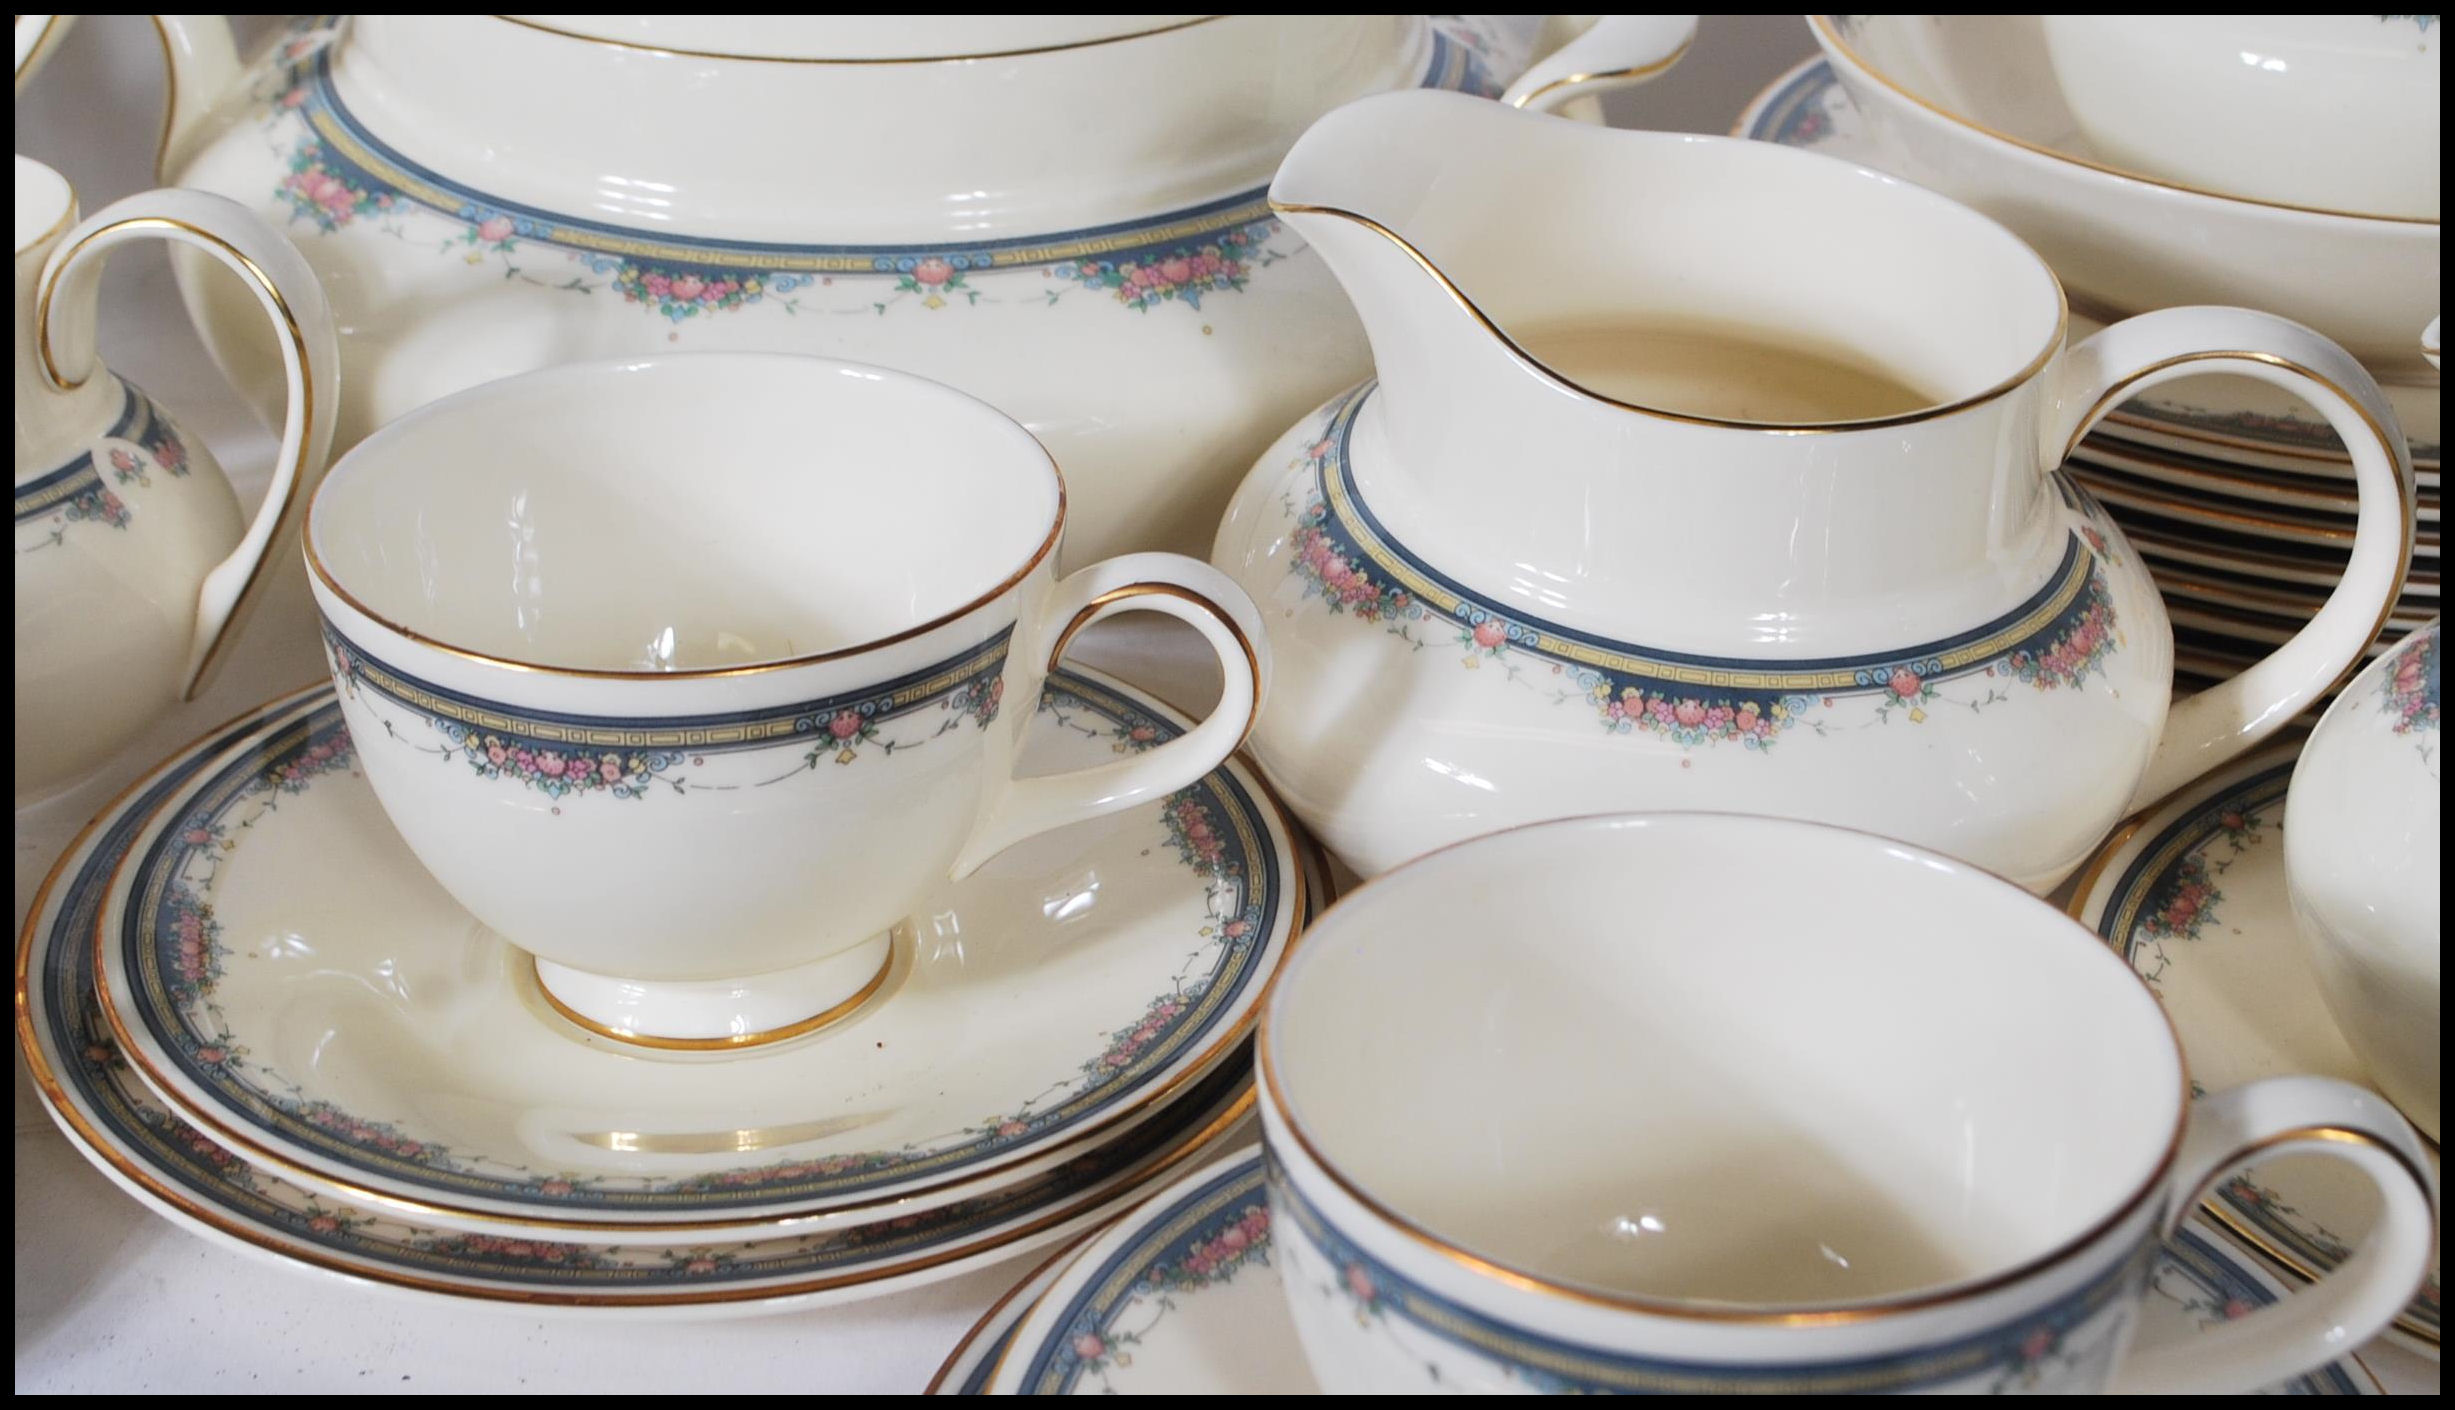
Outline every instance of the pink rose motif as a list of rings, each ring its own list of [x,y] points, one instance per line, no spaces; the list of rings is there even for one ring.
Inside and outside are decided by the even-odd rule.
[[[1506,628],[1496,619],[1487,619],[1473,628],[1472,639],[1477,646],[1488,650],[1498,648],[1506,639]]]
[[[1098,1360],[1105,1354],[1106,1348],[1103,1340],[1094,1333],[1083,1333],[1074,1338],[1071,1348],[1079,1358],[1088,1361]]]
[[[1228,923],[1223,929],[1223,933],[1230,938],[1239,938],[1248,933],[1250,929],[1249,923],[1243,920],[1236,920]]]
[[[2053,1343],[2053,1335],[2050,1329],[2041,1327],[2028,1335],[2021,1343],[2019,1353],[2022,1361],[2033,1362],[2039,1360],[2051,1350]]]
[[[208,1065],[218,1065],[225,1061],[228,1055],[226,1050],[218,1046],[209,1046],[197,1049],[196,1057],[199,1062]]]
[[[499,742],[489,740],[485,751],[487,758],[492,765],[499,768],[505,763],[508,756],[505,749]]]
[[[508,216],[496,215],[478,224],[476,232],[479,240],[486,243],[499,243],[510,238],[514,228],[513,221]]]
[[[954,271],[950,263],[943,258],[929,257],[918,262],[912,272],[912,277],[918,284],[932,288],[943,286],[953,277]]]
[[[685,1272],[695,1275],[703,1275],[715,1272],[719,1264],[713,1257],[701,1256],[690,1259],[684,1266]]]
[[[599,774],[608,786],[620,783],[625,775],[622,765],[617,756],[609,754],[599,763]]]
[[[540,751],[536,757],[536,764],[539,771],[550,778],[561,778],[567,770],[568,762],[563,755],[555,751]]]
[[[1027,1124],[1019,1120],[1009,1119],[997,1125],[995,1134],[1002,1138],[1013,1138],[1023,1134],[1028,1130]]]
[[[2227,1320],[2237,1320],[2250,1314],[2254,1309],[2252,1305],[2243,1299],[2235,1298],[2227,1300],[2222,1309],[2222,1316]]]
[[[328,1213],[312,1217],[307,1223],[310,1230],[317,1233],[328,1234],[338,1231],[341,1226],[338,1219]]]
[[[303,105],[306,100],[307,94],[304,88],[292,88],[281,95],[278,101],[279,106],[286,109],[294,109]]]
[[[1702,723],[1706,716],[1706,708],[1703,703],[1694,699],[1683,699],[1673,708],[1673,716],[1681,726],[1692,727]]]
[[[840,741],[849,739],[859,733],[862,725],[861,718],[856,712],[848,710],[837,713],[829,722],[828,730],[835,739]]]
[[[1376,1299],[1377,1291],[1368,1271],[1360,1263],[1350,1265],[1345,1271],[1345,1282],[1350,1292],[1360,1300],[1370,1304]]]
[[[1219,1238],[1218,1243],[1230,1251],[1242,1250],[1250,1240],[1241,1226],[1228,1228]]]
[[[1917,674],[1906,667],[1896,667],[1887,681],[1888,688],[1900,699],[1906,700],[1918,698],[1923,689],[1923,682]]]
[[[1162,260],[1159,266],[1160,275],[1168,284],[1183,284],[1191,278],[1194,272],[1193,262],[1182,256],[1175,256]]]
[[[1137,743],[1146,743],[1155,739],[1157,735],[1156,729],[1148,725],[1140,725],[1132,728],[1129,732],[1129,739]]]
[[[549,1179],[540,1182],[539,1188],[541,1193],[547,1196],[565,1196],[572,1192],[573,1186],[569,1181],[558,1179]]]
[[[114,469],[121,473],[133,473],[138,467],[138,462],[128,451],[114,447],[109,453],[109,458]]]

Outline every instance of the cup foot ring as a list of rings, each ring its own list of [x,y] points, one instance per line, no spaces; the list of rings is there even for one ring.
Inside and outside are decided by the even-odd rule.
[[[738,980],[659,982],[619,979],[578,970],[532,956],[530,962],[540,996],[555,1014],[589,1034],[623,1044],[662,1051],[725,1052],[770,1045],[804,1037],[854,1014],[881,990],[894,967],[893,932],[886,932],[834,956],[794,969]]]

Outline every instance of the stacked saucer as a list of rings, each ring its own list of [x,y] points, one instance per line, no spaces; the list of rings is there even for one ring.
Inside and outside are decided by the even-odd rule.
[[[177,755],[113,805],[69,851],[38,896],[18,951],[20,1043],[57,1122],[107,1175],[174,1222],[286,1262],[416,1292],[630,1313],[766,1310],[896,1291],[1066,1238],[1235,1136],[1252,1101],[1246,1039],[1264,991],[1327,881],[1255,777],[1235,762],[1162,801],[1041,837],[939,893],[898,934],[887,980],[847,1016],[793,1041],[736,1051],[655,1051],[586,1031],[553,1011],[524,958],[459,910],[409,854],[363,781],[329,686],[265,706]],[[1187,728],[1168,708],[1086,671],[1052,676],[1028,743],[1028,767],[1076,767]]]
[[[2210,376],[2163,384],[2112,412],[2074,451],[2067,472],[2104,505],[2152,568],[2174,623],[2177,688],[2198,689],[2236,673],[2287,639],[2319,609],[2343,569],[2353,536],[2356,498],[2350,459],[2334,431],[2309,408],[2273,387],[2246,378]],[[1887,162],[1827,59],[1817,58],[1792,69],[1750,104],[1735,134],[1799,147],[1881,168]],[[2369,653],[2375,657],[2440,610],[2440,466],[2439,388],[2433,379],[2384,385],[2410,445],[2417,474],[2416,528],[2409,580]],[[2075,341],[2097,331],[2101,322],[2074,312],[2070,334]]]

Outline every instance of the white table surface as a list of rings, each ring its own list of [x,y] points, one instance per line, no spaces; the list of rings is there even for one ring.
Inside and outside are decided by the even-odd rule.
[[[712,1323],[615,1325],[356,1287],[204,1242],[149,1214],[85,1163],[45,1117],[20,1057],[15,1064],[15,1387],[18,1392],[315,1391],[911,1392],[920,1388],[976,1317],[1032,1264],[1023,1258],[901,1295],[835,1309]],[[159,114],[158,49],[142,16],[85,17],[16,109],[18,150],[62,169],[90,209],[145,185]],[[16,924],[59,853],[97,809],[167,753],[260,701],[324,675],[302,573],[282,573],[213,692],[173,713],[94,780],[15,818]],[[232,399],[190,332],[157,248],[115,256],[105,292],[101,347],[106,360],[212,445],[246,499],[262,491],[274,443]],[[1613,100],[1613,120],[1624,125],[1722,132],[1757,89],[1813,47],[1797,16],[1709,17],[1691,58],[1660,83]],[[1144,620],[1101,627],[1078,646],[1076,657],[1197,709],[1216,695],[1215,672],[1190,638]],[[2436,1393],[2437,1364],[2379,1342],[2361,1355],[2390,1390]]]

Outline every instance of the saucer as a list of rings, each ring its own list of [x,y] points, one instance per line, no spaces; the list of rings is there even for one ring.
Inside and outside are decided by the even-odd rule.
[[[1249,1147],[1185,1174],[1105,1231],[1032,1275],[973,1328],[931,1385],[934,1392],[1052,1394],[1152,1393],[1309,1394],[1316,1392],[1273,1265],[1262,1152]],[[2226,1321],[2277,1300],[2279,1288],[2213,1231],[2193,1222],[2161,1255],[2141,1323],[2144,1336]],[[2380,1388],[2355,1359],[2347,1358],[2275,1391],[2308,1394],[2377,1394]]]
[[[2245,377],[2202,377],[2171,384],[2131,400],[2106,418],[2091,436],[2132,440],[2202,455],[2349,478],[2351,465],[2334,430],[2288,393]],[[1778,78],[1751,102],[1732,130],[1736,136],[1807,149],[1882,170],[1889,169],[1886,157],[1826,59],[1820,56],[1801,63]],[[2384,385],[2427,484],[2435,485],[2440,459],[2440,391],[2436,380]],[[2103,324],[2074,310],[2069,333],[2074,342],[2098,330]]]
[[[329,689],[247,734],[156,805],[102,894],[96,963],[110,1023],[138,1077],[224,1147],[335,1199],[381,1203],[429,1223],[489,1233],[514,1222],[531,1236],[669,1242],[762,1235],[909,1213],[1035,1174],[1157,1111],[1241,1041],[1295,929],[1303,887],[1291,833],[1251,773],[1232,763],[1168,799],[1037,839],[934,895],[902,936],[881,992],[831,1027],[788,1044],[722,1053],[661,1053],[575,1027],[545,1003],[527,958],[471,920],[409,854],[363,779]],[[1078,767],[1173,736],[1185,727],[1170,711],[1087,673],[1054,674],[1026,746],[1025,770]]]
[[[1149,1182],[1248,1133],[1252,1093],[1243,1046],[1156,1116],[1042,1173],[940,1207],[847,1228],[753,1240],[709,1240],[685,1246],[556,1242],[514,1225],[477,1235],[403,1218],[395,1211],[339,1202],[246,1163],[186,1123],[135,1075],[114,1042],[93,990],[90,937],[111,877],[158,806],[225,764],[257,749],[266,731],[312,714],[326,693],[320,689],[260,708],[187,748],[111,805],[70,847],[35,897],[17,956],[19,1044],[51,1116],[82,1154],[141,1203],[190,1231],[257,1257],[335,1275],[340,1281],[427,1294],[637,1317],[746,1315],[853,1300],[910,1288],[1062,1241],[1144,1194]]]
[[[2071,912],[2121,951],[2162,999],[2183,1041],[2194,1086],[2215,1091],[2273,1075],[2307,1072],[2366,1083],[2361,1066],[2342,1038],[2319,992],[2294,921],[2286,888],[2282,834],[2285,795],[2298,745],[2265,751],[2218,772],[2117,833],[2081,873],[2072,893]],[[2341,1163],[2305,1157],[2259,1164],[2219,1187],[2202,1210],[2291,1273],[2306,1278],[2337,1265],[2366,1231],[2375,1199],[2367,1181]],[[2440,1287],[2436,1273],[2388,1334],[2423,1354],[2436,1358],[2440,1339]]]

